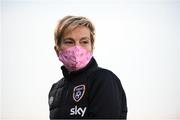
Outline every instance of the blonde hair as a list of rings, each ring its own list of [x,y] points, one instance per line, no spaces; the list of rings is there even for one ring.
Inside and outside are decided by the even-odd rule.
[[[64,31],[67,29],[72,30],[80,26],[84,26],[88,28],[89,28],[90,32],[91,42],[93,48],[94,44],[95,34],[95,30],[94,26],[90,20],[85,17],[79,16],[66,16],[59,21],[54,33],[54,37],[56,46],[60,46],[61,44],[62,39]]]

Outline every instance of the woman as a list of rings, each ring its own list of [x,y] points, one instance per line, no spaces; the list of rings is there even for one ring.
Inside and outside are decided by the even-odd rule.
[[[49,99],[50,119],[83,118],[115,118],[126,119],[127,114],[127,110],[126,97],[125,93],[118,77],[109,70],[98,67],[96,62],[92,55],[93,53],[95,31],[93,25],[87,18],[79,16],[65,16],[59,23],[55,31],[55,50],[59,59],[63,64],[61,68],[64,77],[56,83],[54,83],[49,93]]]

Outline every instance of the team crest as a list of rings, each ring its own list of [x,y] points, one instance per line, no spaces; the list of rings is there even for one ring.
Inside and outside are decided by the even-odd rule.
[[[77,102],[79,102],[83,96],[85,92],[85,85],[79,85],[75,87],[74,86],[73,95],[73,99]]]

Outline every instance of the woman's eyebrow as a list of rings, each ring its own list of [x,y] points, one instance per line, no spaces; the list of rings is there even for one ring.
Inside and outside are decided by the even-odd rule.
[[[83,37],[79,40],[90,40],[90,38],[88,37]]]
[[[64,40],[75,40],[73,38],[69,37],[65,38],[62,39]]]
[[[67,37],[63,38],[63,42],[65,40],[73,40],[74,42],[74,39],[70,37]],[[84,37],[80,38],[80,40],[90,40],[90,38],[88,37]]]

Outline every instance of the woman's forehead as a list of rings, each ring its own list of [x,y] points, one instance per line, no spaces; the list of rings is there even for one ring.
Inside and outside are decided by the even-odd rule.
[[[63,33],[63,37],[69,36],[73,35],[71,36],[76,35],[82,36],[85,35],[90,37],[90,31],[88,27],[84,26],[75,26],[77,27],[73,26],[71,28],[71,26],[67,28],[66,28]]]

